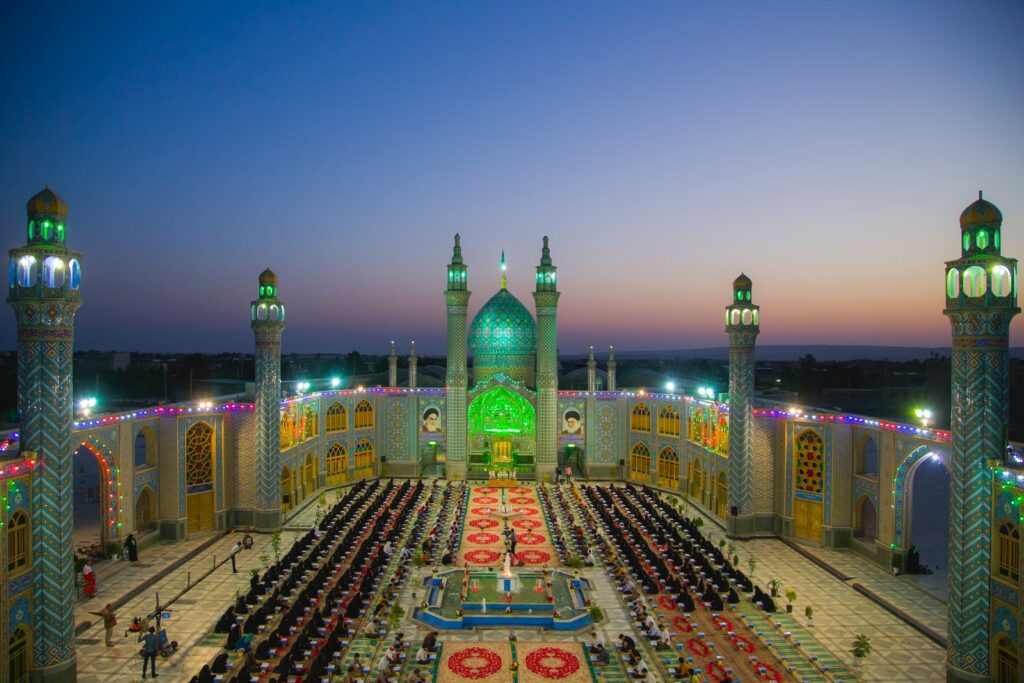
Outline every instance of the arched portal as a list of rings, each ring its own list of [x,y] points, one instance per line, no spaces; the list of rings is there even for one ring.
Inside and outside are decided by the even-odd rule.
[[[121,511],[119,469],[110,449],[101,441],[90,436],[75,450],[72,457],[73,469],[72,497],[73,505],[73,541],[76,554],[83,557],[105,557],[107,544],[120,536],[118,527]]]
[[[314,453],[307,453],[303,467],[303,499],[309,496],[316,491],[318,487],[317,459]]]
[[[906,537],[908,543],[905,568],[909,574],[914,574],[919,585],[944,598],[948,593],[949,522],[949,477],[945,462],[938,453],[930,453],[920,459],[908,470],[907,515],[906,522],[908,533]]]
[[[860,498],[855,506],[855,526],[854,533],[857,538],[866,541],[874,541],[877,536],[877,510],[869,497],[865,495]]]
[[[8,666],[10,670],[9,676],[3,683],[29,683],[31,632],[27,626],[21,625],[15,629],[8,642]]]
[[[144,533],[156,528],[157,518],[156,497],[150,488],[147,486],[142,489],[136,500],[135,507],[135,529],[136,533]]]
[[[726,469],[718,473],[717,480],[716,514],[723,519],[727,518],[728,504],[728,482]]]
[[[500,384],[483,392],[473,399],[468,408],[469,466],[478,476],[486,476],[488,472],[516,472],[517,476],[534,475],[535,433],[535,409],[530,400],[508,387]]]
[[[73,535],[76,555],[83,557],[103,557],[105,544],[104,533],[104,518],[101,502],[104,497],[104,485],[100,460],[84,442],[75,452],[72,459],[74,475],[72,489],[74,530]]]
[[[205,422],[197,422],[190,427],[185,435],[185,471],[187,522],[187,533],[213,529],[215,525],[215,510],[216,504],[214,466],[214,429]]]
[[[293,485],[292,480],[292,471],[287,465],[282,468],[280,480],[281,511],[282,515],[290,511],[294,504],[292,492]]]

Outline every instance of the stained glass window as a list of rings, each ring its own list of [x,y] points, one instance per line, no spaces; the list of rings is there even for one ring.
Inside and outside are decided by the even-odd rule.
[[[28,515],[19,509],[10,519],[7,529],[7,566],[9,574],[19,573],[28,567],[29,529]]]
[[[328,409],[326,415],[326,429],[327,433],[332,433],[347,430],[347,411],[344,405],[340,402],[334,402]]]
[[[651,461],[650,451],[644,443],[636,443],[631,450],[630,459],[630,476],[634,479],[646,481],[649,477]]]
[[[666,447],[659,453],[657,465],[659,485],[675,488],[679,482],[679,459],[678,455],[674,449],[670,447]]]
[[[796,464],[795,483],[797,490],[818,494],[823,494],[823,484],[825,445],[823,439],[817,432],[808,429],[797,435],[795,460]]]
[[[374,423],[374,413],[372,405],[367,400],[363,400],[355,407],[355,423],[354,427],[357,429],[373,427]]]
[[[212,483],[213,479],[212,462],[213,450],[213,429],[207,424],[201,422],[192,426],[186,433],[185,446],[185,461],[186,487]]]
[[[642,403],[637,403],[634,407],[631,413],[630,426],[633,431],[646,432],[650,432],[651,423],[650,410]]]
[[[347,452],[343,444],[339,443],[334,443],[330,447],[327,453],[327,485],[337,485],[345,482],[347,473]]]
[[[1009,521],[1005,521],[999,526],[997,563],[999,575],[1015,582],[1019,580],[1020,549],[1020,535],[1017,526]]]
[[[680,433],[680,420],[678,411],[672,406],[668,405],[661,410],[658,420],[658,433],[664,436],[677,437]]]
[[[362,439],[356,444],[355,451],[355,465],[357,477],[367,477],[373,475],[374,461],[374,446],[372,442],[366,439]]]

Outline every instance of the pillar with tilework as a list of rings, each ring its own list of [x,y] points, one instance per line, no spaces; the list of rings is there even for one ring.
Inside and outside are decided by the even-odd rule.
[[[281,339],[285,323],[285,307],[278,297],[278,278],[271,270],[267,269],[259,275],[259,298],[251,303],[251,325],[254,332],[256,348],[255,373],[256,452],[254,460],[256,488],[254,518],[254,525],[261,530],[276,530],[281,523],[280,458]]]
[[[455,234],[452,261],[447,265],[447,288],[444,293],[447,311],[447,364],[446,373],[447,395],[447,441],[446,470],[449,475],[454,474],[465,475],[467,463],[467,394],[468,374],[467,351],[467,308],[471,293],[467,288],[467,268],[463,261],[459,235]]]
[[[755,346],[759,328],[759,307],[751,302],[752,282],[749,277],[742,273],[733,283],[732,303],[726,307],[726,330],[729,340],[729,417],[728,506],[727,529],[730,536],[750,535],[754,530],[752,464],[752,416],[755,370]]]
[[[1016,302],[1016,260],[1001,256],[1001,212],[980,195],[960,216],[962,257],[946,264],[946,314],[952,326],[951,379],[951,409],[950,516],[947,680],[961,682],[991,681],[994,672],[990,657],[990,598],[992,493],[991,467],[1005,458],[1007,441],[1009,386],[1009,323],[1019,311]]]
[[[556,466],[558,426],[557,419],[557,396],[558,382],[557,359],[557,307],[560,294],[557,290],[557,269],[552,263],[547,236],[544,236],[540,263],[536,269],[536,286],[534,295],[536,310],[536,379],[537,401],[536,424],[536,454],[538,475],[553,473]]]
[[[32,585],[32,680],[74,681],[76,677],[75,633],[75,583],[72,490],[73,364],[74,315],[80,305],[81,256],[64,246],[67,233],[67,204],[48,187],[30,199],[27,206],[27,246],[10,250],[11,264],[8,302],[14,308],[17,321],[18,403],[20,419],[20,445],[22,452],[35,454],[37,463],[32,472],[32,522],[31,531]]]

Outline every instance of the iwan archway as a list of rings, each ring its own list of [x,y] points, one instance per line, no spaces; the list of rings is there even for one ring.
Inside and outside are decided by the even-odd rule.
[[[501,375],[496,375],[482,386],[470,403],[468,411],[469,463],[470,476],[486,477],[491,473],[514,473],[518,479],[531,479],[535,477],[535,455],[536,449],[535,428],[536,416],[531,394],[517,383]]]

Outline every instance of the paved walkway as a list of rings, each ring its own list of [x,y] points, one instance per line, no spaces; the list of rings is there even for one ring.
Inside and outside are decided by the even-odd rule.
[[[793,619],[784,619],[778,637],[787,629],[805,628],[831,655],[846,663],[851,659],[848,651],[853,638],[861,632],[870,636],[874,652],[863,664],[861,672],[864,681],[936,681],[945,679],[945,650],[852,588],[859,583],[943,636],[947,633],[944,604],[852,552],[815,548],[806,549],[851,579],[838,579],[780,540],[760,539],[735,543],[744,569],[751,554],[758,560],[753,579],[763,586],[773,576],[798,592]],[[208,548],[195,550],[212,541],[210,536],[148,547],[140,550],[140,562],[116,570],[98,569],[98,597],[77,607],[76,622],[95,622],[79,635],[78,680],[87,683],[113,683],[139,680],[141,664],[135,635],[123,636],[132,616],[152,612],[157,591],[165,601],[185,587],[189,570],[194,578],[209,570],[215,558],[224,558],[239,534],[216,537]],[[215,622],[237,592],[247,589],[250,568],[264,569],[260,555],[271,555],[269,535],[254,535],[255,547],[238,555],[238,574],[232,574],[230,564],[222,566],[173,605],[170,619],[164,623],[170,637],[180,643],[179,652],[157,663],[163,680],[186,681],[218,652],[220,640],[208,638]],[[609,643],[632,628],[617,595],[601,568],[584,570],[583,574],[592,582],[594,602],[605,610],[606,619],[596,628]],[[172,563],[185,557],[185,564],[126,602],[118,610],[119,622],[115,648],[104,647],[102,625],[88,613],[131,593]],[[401,597],[407,616],[403,619],[406,634],[415,642],[425,631],[408,617],[422,592],[422,579],[430,573],[429,568],[414,569]],[[316,510],[312,504],[292,517],[281,537],[282,553],[314,521]],[[443,634],[442,639],[454,642],[496,641],[506,634],[492,629]],[[517,638],[526,643],[551,639],[549,632],[520,630]],[[716,541],[725,536],[720,528],[708,522],[703,532]],[[579,641],[589,639],[589,630],[574,635],[558,634],[561,641]],[[803,614],[807,604],[814,607],[813,626]],[[603,676],[610,680],[614,671],[606,669]]]
[[[779,578],[785,588],[796,589],[797,597],[791,619],[804,628],[835,657],[849,664],[852,659],[849,650],[855,637],[863,633],[870,637],[873,653],[863,662],[859,673],[864,681],[945,681],[945,650],[915,629],[854,589],[853,584],[861,585],[942,636],[946,635],[946,606],[930,595],[850,551],[808,547],[807,551],[849,577],[845,581],[827,572],[789,545],[777,539],[757,539],[735,542],[736,554],[740,555],[740,566],[746,570],[751,554],[758,561],[752,579],[764,588],[771,577]],[[716,543],[725,536],[722,529],[706,520],[703,533]],[[807,606],[813,607],[813,621],[808,620],[803,612]],[[785,599],[781,597],[777,603],[784,610]],[[779,631],[788,630],[784,624]]]

